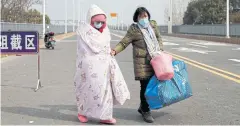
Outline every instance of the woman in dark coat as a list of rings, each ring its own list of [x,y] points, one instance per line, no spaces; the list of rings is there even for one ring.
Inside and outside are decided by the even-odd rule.
[[[118,43],[114,49],[112,49],[112,55],[115,55],[119,53],[125,49],[129,44],[132,44],[133,48],[133,58],[134,66],[135,80],[141,81],[140,82],[141,86],[140,97],[141,102],[138,111],[146,122],[150,123],[154,122],[154,120],[152,116],[150,111],[149,106],[144,95],[147,85],[150,79],[154,74],[154,71],[150,63],[151,57],[148,52],[148,47],[146,43],[146,34],[150,34],[149,35],[152,40],[152,41],[150,39],[150,44],[154,45],[153,42],[154,37],[157,42],[157,46],[159,47],[159,50],[163,51],[163,46],[161,37],[158,28],[156,21],[150,20],[151,16],[147,9],[143,7],[139,7],[135,12],[133,19],[135,23],[132,24],[127,32],[127,33],[123,39]],[[144,29],[147,31],[144,35],[142,31]],[[152,35],[150,31],[154,31]]]

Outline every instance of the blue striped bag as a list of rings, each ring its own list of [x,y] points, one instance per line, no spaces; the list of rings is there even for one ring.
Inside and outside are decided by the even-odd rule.
[[[187,70],[186,65],[183,61],[178,60],[174,60],[172,63],[172,64],[174,68],[174,77],[170,80],[163,81],[159,81],[156,77],[157,76],[153,76],[150,80],[146,89],[145,94],[146,99],[149,105],[149,108],[153,110],[155,109],[159,109],[164,107],[170,105],[188,98],[192,96],[192,91],[191,87],[189,83]]]

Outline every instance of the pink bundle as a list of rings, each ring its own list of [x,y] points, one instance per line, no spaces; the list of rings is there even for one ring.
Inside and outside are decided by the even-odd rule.
[[[158,55],[151,60],[151,64],[155,72],[156,77],[160,80],[168,80],[173,78],[174,74],[174,70],[172,64],[172,59],[173,59],[171,55],[164,53],[160,53],[162,54]]]

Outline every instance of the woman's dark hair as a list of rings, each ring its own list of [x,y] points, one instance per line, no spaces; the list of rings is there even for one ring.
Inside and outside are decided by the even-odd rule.
[[[137,8],[134,14],[133,19],[134,22],[138,22],[138,19],[139,15],[145,12],[148,14],[149,21],[151,18],[151,16],[148,10],[144,7],[140,7],[138,8]]]

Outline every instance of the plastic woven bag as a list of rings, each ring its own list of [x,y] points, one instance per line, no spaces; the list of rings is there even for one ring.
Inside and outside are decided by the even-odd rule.
[[[189,85],[188,75],[185,63],[183,61],[175,60],[172,63],[174,70],[174,77],[170,80],[163,81],[159,81],[156,77],[157,76],[153,76],[149,82],[149,83],[146,89],[145,96],[148,103],[150,109],[159,109],[172,104],[183,100],[188,98],[192,96],[192,90],[190,84]]]

